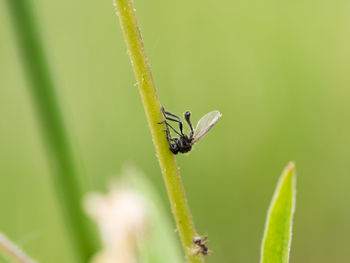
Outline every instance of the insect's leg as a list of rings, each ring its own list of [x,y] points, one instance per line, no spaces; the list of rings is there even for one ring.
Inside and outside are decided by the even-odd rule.
[[[157,123],[160,124],[165,123],[167,128],[168,129],[163,130],[166,132],[167,136],[169,143],[171,142],[169,140],[174,141],[173,137],[172,139],[170,133],[170,132],[168,128],[169,127],[177,134],[180,136],[182,135],[173,127],[165,120],[162,121]]]
[[[167,133],[166,134],[169,145],[171,145],[171,144],[173,140],[173,137],[172,139],[170,133],[168,129],[163,130]]]
[[[208,241],[208,236],[206,235],[205,234],[202,238],[202,244],[205,245]]]
[[[165,115],[169,115],[176,118],[176,120],[177,118],[179,122],[181,122],[181,118],[178,116],[170,112],[164,110],[164,109],[163,107],[163,112]]]
[[[190,119],[191,113],[190,111],[186,111],[184,115],[184,117],[189,126],[191,130],[190,137],[192,137],[194,132],[192,124]]]
[[[161,106],[161,110],[163,114],[164,116],[165,114],[165,110],[163,106]]]
[[[163,121],[158,123],[160,124],[165,123],[166,125],[166,129],[163,130],[167,133],[166,134],[167,140],[169,144],[170,148],[169,148],[172,153],[176,155],[179,151],[178,143],[178,139],[176,138],[172,138],[168,127],[170,126],[175,132],[181,136],[179,132],[172,127],[166,120]],[[162,112],[164,110],[163,106],[162,108]]]
[[[195,243],[195,247],[192,248],[192,254],[195,255],[199,255],[201,252],[201,248],[199,244],[194,242]]]
[[[168,123],[166,121],[167,126],[171,128],[174,132],[180,136],[182,136],[182,134],[181,134],[173,127]]]
[[[171,113],[167,111],[166,112],[163,106],[161,106],[161,109],[163,114],[166,119],[168,114],[169,115],[177,118],[179,122],[180,121],[181,123],[181,119],[177,116],[176,115]]]
[[[179,135],[183,135],[183,126],[182,122],[176,119],[166,116],[165,115],[166,120],[168,120],[176,122],[179,124],[179,127],[181,134],[180,134],[177,132]],[[168,123],[167,124],[170,126]]]
[[[183,135],[183,125],[181,120],[180,117],[170,112],[166,111],[165,110],[163,106],[161,106],[161,109],[163,114],[165,118],[166,119],[161,122],[158,124],[165,123],[171,127],[179,136]],[[179,125],[179,127],[181,134],[172,127],[166,120],[172,121],[177,122]],[[171,117],[170,117],[166,115],[170,115]],[[171,118],[173,117],[174,117],[177,119]]]
[[[181,132],[182,135],[183,133],[183,125],[180,117],[172,113],[165,110],[163,106],[162,108],[162,111],[166,119],[169,120],[179,123],[179,127]],[[172,117],[169,117],[170,115]],[[174,119],[175,117],[177,119]],[[167,116],[168,114],[169,116]],[[172,118],[173,116],[174,118]]]
[[[162,120],[164,121],[158,122],[158,124],[162,124],[165,123],[166,125],[166,129],[162,130],[166,132],[167,139],[170,145],[172,140],[173,142],[173,138],[171,138],[170,132],[168,127],[169,125],[166,120]],[[163,106],[162,108],[162,112],[164,110]]]

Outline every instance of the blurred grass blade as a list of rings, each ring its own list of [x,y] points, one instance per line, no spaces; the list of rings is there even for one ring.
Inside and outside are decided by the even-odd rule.
[[[8,259],[12,261],[10,262],[25,263],[35,263],[35,261],[29,258],[19,247],[9,240],[6,236],[1,233],[0,234],[0,252]]]
[[[7,2],[12,20],[23,64],[30,89],[42,128],[44,138],[48,149],[48,153],[53,171],[54,186],[60,199],[66,220],[66,224],[69,228],[69,236],[72,240],[74,245],[72,247],[76,254],[80,256],[80,262],[86,262],[94,250],[93,240],[90,236],[87,224],[87,219],[82,211],[81,202],[82,195],[78,179],[78,173],[73,156],[72,150],[54,89],[54,85],[40,38],[40,36],[33,13],[32,6],[33,1],[25,0],[8,0]]]
[[[289,262],[290,247],[292,231],[292,223],[295,206],[295,167],[294,163],[289,163],[280,178],[268,211],[261,251],[261,256],[260,263],[285,263]]]

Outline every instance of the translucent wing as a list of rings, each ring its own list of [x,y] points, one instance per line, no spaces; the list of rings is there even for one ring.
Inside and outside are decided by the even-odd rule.
[[[196,143],[199,140],[215,125],[218,120],[222,115],[219,111],[212,111],[203,116],[198,122],[196,127],[194,131],[194,134],[192,143]]]

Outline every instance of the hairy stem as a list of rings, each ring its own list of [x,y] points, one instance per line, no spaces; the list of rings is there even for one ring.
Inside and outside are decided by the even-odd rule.
[[[79,258],[79,262],[87,262],[95,249],[94,241],[90,234],[90,230],[87,224],[87,219],[83,213],[81,203],[82,193],[78,178],[78,170],[75,163],[71,146],[55,92],[54,85],[40,38],[39,33],[34,17],[32,9],[32,1],[24,0],[7,0],[20,51],[29,85],[31,95],[32,95],[48,150],[48,156],[51,162],[51,166],[53,170],[53,185],[60,200],[69,231],[69,236],[72,240],[73,248]]]
[[[140,31],[137,23],[133,5],[131,0],[115,0],[115,3],[121,26],[127,46],[130,59],[138,85],[149,126],[158,158],[163,177],[166,187],[172,210],[187,259],[190,263],[204,262],[203,255],[194,255],[193,251],[194,245],[192,241],[197,234],[186,198],[179,171],[174,154],[169,151],[169,145],[164,132],[165,126],[157,124],[158,122],[163,121],[164,117],[162,113],[160,104],[150,68],[145,51]]]

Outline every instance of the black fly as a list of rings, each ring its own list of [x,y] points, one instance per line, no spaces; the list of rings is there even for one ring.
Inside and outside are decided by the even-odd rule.
[[[194,130],[190,118],[192,112],[186,111],[184,114],[184,118],[190,128],[190,132],[189,135],[184,134],[183,129],[183,124],[180,118],[176,115],[172,113],[167,111],[162,107],[162,111],[165,118],[166,119],[158,124],[166,123],[167,129],[165,130],[170,149],[176,155],[178,152],[185,153],[189,152],[194,144],[206,134],[215,124],[221,116],[221,113],[218,111],[213,111],[207,114],[201,118],[197,124],[196,128]],[[180,132],[170,125],[168,121],[172,121],[178,123]],[[170,134],[169,127],[176,133],[179,137],[172,138]]]

